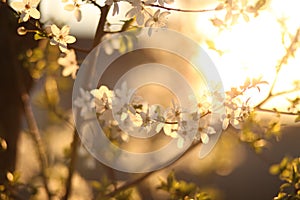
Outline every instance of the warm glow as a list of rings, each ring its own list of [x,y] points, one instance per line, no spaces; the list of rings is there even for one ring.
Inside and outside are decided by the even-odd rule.
[[[213,27],[209,21],[213,16],[208,13],[206,18],[200,13],[197,22],[197,30],[202,33],[210,40],[214,42],[216,48],[224,53],[220,53],[210,49],[206,49],[215,63],[220,73],[225,89],[243,84],[247,77],[253,78],[262,76],[263,79],[271,83],[274,78],[275,73],[275,69],[279,62],[286,53],[285,49],[289,46],[291,42],[287,35],[283,35],[284,30],[278,20],[285,19],[285,25],[289,34],[293,37],[299,27],[300,12],[299,14],[300,1],[294,0],[288,3],[278,0],[273,0],[265,9],[261,11],[258,17],[251,17],[249,23],[241,20],[230,28],[219,32],[217,28]],[[300,62],[300,58],[296,52],[295,57],[289,59],[288,64],[284,65],[279,78],[278,83],[275,88],[276,91],[282,91],[287,89],[291,89],[294,81],[299,79],[300,70],[299,66]],[[267,88],[260,93],[254,95],[257,102],[264,97],[268,91]],[[212,27],[205,30],[202,29],[207,26]]]

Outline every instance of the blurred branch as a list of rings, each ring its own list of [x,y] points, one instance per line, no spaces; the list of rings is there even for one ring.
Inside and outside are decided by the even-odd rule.
[[[277,81],[279,76],[279,72],[280,72],[284,64],[286,64],[289,58],[294,55],[295,50],[296,52],[297,47],[298,46],[296,46],[299,41],[300,33],[300,28],[299,28],[296,33],[291,43],[284,56],[280,61],[277,67],[276,68],[276,72],[275,77],[271,86],[269,92],[267,96],[261,103],[257,105],[257,108],[261,108],[263,104],[264,104],[270,99],[274,96],[276,96],[280,95],[280,93],[274,94],[272,94]]]
[[[68,47],[77,51],[84,53],[90,53],[92,49],[85,49],[72,45],[68,45]]]
[[[22,101],[26,120],[28,125],[29,131],[31,134],[37,146],[37,150],[40,163],[41,167],[42,176],[43,184],[45,188],[48,198],[49,199],[51,199],[51,193],[48,187],[48,183],[47,179],[46,170],[48,166],[48,162],[46,153],[42,139],[38,128],[36,120],[34,116],[30,102],[29,94],[28,93],[23,91],[23,93],[21,96]]]
[[[297,88],[291,90],[287,90],[285,91],[274,93],[276,94],[272,94],[272,97],[281,96],[282,95],[289,94],[297,92],[300,92],[300,88],[295,87]]]
[[[94,38],[93,47],[97,46],[101,41],[102,37],[106,34],[104,30],[105,25],[107,17],[110,7],[111,6],[106,5],[102,7],[98,5],[95,1],[91,1],[93,5],[97,6],[100,10],[101,12],[101,16],[97,26],[96,33]]]
[[[142,3],[146,6],[148,6],[158,8],[164,9],[169,11],[184,12],[194,13],[205,12],[217,11],[221,9],[212,8],[214,9],[195,9],[197,10],[184,9],[172,8],[159,5],[155,4],[148,4],[144,2]]]
[[[146,173],[135,179],[127,182],[121,186],[117,188],[113,191],[107,194],[106,196],[109,197],[113,197],[122,191],[123,191],[138,184],[146,179],[155,173],[159,171],[164,170],[172,166],[178,162],[184,157],[197,147],[201,142],[201,140],[199,140],[189,147],[181,156],[170,165],[157,171],[153,171]]]
[[[259,107],[254,110],[259,111],[266,112],[270,113],[281,114],[293,116],[297,116],[300,114],[296,113],[282,111],[278,111],[273,109],[270,109],[260,108]]]
[[[77,159],[77,154],[79,139],[76,128],[74,127],[73,139],[71,145],[71,150],[70,161],[68,169],[68,175],[65,188],[66,188],[66,192],[62,199],[64,200],[68,200],[68,199],[72,192],[72,180],[75,169],[75,167]]]

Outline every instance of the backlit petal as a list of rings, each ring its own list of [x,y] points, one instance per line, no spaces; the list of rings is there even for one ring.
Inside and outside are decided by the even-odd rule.
[[[54,35],[58,36],[60,33],[60,29],[54,24],[51,25],[51,30]]]
[[[31,8],[29,12],[29,15],[34,18],[37,19],[41,18],[40,17],[40,12],[35,8]]]
[[[65,37],[65,42],[68,43],[72,43],[76,42],[76,38],[74,36],[70,36],[68,35],[66,36]]]

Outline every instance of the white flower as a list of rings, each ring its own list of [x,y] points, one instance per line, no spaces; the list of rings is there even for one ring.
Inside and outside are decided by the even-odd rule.
[[[249,97],[248,99],[244,101],[240,95],[236,97],[232,98],[232,97],[233,96],[229,95],[226,100],[225,105],[226,114],[220,117],[223,122],[223,129],[225,130],[228,126],[230,123],[234,128],[239,129],[241,128],[240,125],[250,114],[252,110],[252,109],[249,105]]]
[[[97,113],[102,114],[104,111],[112,108],[112,104],[113,92],[109,90],[106,86],[103,85],[98,88],[100,89],[94,89],[90,92],[93,96],[95,101],[96,111]]]
[[[74,80],[76,77],[76,73],[79,68],[78,64],[77,63],[75,51],[72,49],[65,52],[66,56],[62,58],[61,56],[58,60],[58,64],[62,65],[64,68],[62,72],[63,77],[64,76],[68,76],[71,75]]]
[[[79,0],[73,0],[73,4],[68,4],[64,6],[64,9],[68,11],[74,11],[74,15],[76,19],[78,22],[81,21],[82,16],[81,9],[80,11],[81,4],[82,2],[77,1]]]
[[[139,26],[142,26],[144,24],[145,18],[145,16],[151,11],[145,10],[147,9],[143,7],[141,0],[131,0],[130,3],[131,3],[133,8],[132,8],[126,13],[126,17],[133,18],[134,16],[136,17],[136,21]]]
[[[36,8],[40,2],[40,0],[24,0],[21,2],[13,2],[11,3],[11,7],[21,13],[20,20],[20,22],[24,22],[28,21],[30,17],[37,19],[41,18],[40,17],[40,13]]]
[[[141,112],[140,114],[142,121],[141,127],[143,131],[144,129],[147,133],[151,132],[149,131],[156,126],[156,131],[156,132],[160,132],[161,128],[162,130],[162,126],[159,128],[157,128],[157,127],[159,124],[163,124],[160,119],[161,119],[161,107],[158,105],[152,105],[147,107],[147,111],[145,112]]]
[[[216,132],[216,130],[211,126],[209,126],[209,122],[210,122],[209,120],[205,118],[201,118],[199,121],[197,135],[196,134],[196,139],[200,140],[203,142],[201,143],[207,144],[209,141],[209,135],[217,133]]]
[[[80,116],[85,117],[89,116],[87,115],[90,114],[91,114],[93,110],[94,107],[95,109],[95,104],[93,100],[93,98],[89,91],[83,90],[85,89],[80,88],[80,95],[75,99],[74,104],[76,107],[81,108]]]
[[[174,138],[177,138],[178,134],[177,133],[180,121],[181,121],[181,116],[182,114],[180,106],[177,104],[172,100],[172,107],[166,109],[166,110],[164,113],[165,124],[163,127],[163,129],[165,134]]]
[[[118,2],[120,2],[120,0],[106,0],[105,3],[106,5],[111,6],[113,3],[114,8],[113,9],[113,15],[112,13],[113,17],[115,14],[119,14],[119,9]]]
[[[149,37],[152,33],[152,28],[160,28],[158,27],[165,28],[166,26],[166,16],[170,14],[171,13],[167,11],[160,13],[160,10],[158,10],[153,14],[155,15],[151,16],[147,21],[146,20],[145,27],[150,27],[149,31],[148,32]]]
[[[234,128],[239,129],[240,129],[240,123],[238,119],[239,113],[235,110],[232,109],[228,107],[226,107],[226,115],[225,113],[222,117],[221,115],[221,121],[223,122],[222,126],[223,130],[227,129],[230,123]]]
[[[50,39],[50,44],[53,45],[58,45],[60,50],[63,52],[65,52],[69,49],[67,49],[67,44],[72,43],[74,43],[76,40],[77,39],[73,36],[71,36],[69,35],[70,27],[66,25],[61,28],[63,29],[59,29],[55,24],[52,24],[51,27],[51,31],[53,36],[51,40]]]
[[[166,25],[166,16],[170,14],[171,13],[167,11],[160,13],[160,12],[159,8],[154,14],[153,16],[152,16],[146,21],[145,26],[148,27],[152,28],[153,27],[165,27]]]
[[[116,119],[120,124],[120,126],[123,126],[123,128],[129,128],[133,125],[132,124],[130,117],[130,113],[135,116],[136,112],[134,108],[130,103],[131,98],[133,93],[133,90],[127,88],[127,83],[125,82],[123,82],[120,89],[116,89],[115,91],[115,95],[112,99],[112,109],[114,116]]]

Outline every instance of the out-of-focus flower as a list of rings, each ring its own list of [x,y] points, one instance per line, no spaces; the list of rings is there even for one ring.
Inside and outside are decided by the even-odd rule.
[[[106,0],[105,3],[105,4],[110,6],[113,5],[114,6],[113,11],[113,15],[112,13],[113,17],[115,14],[119,14],[119,7],[118,2],[120,2],[120,0]]]
[[[147,106],[147,111],[145,112],[141,112],[140,114],[142,121],[141,128],[147,132],[147,133],[151,131],[150,130],[156,126],[157,127],[157,125],[162,123],[160,119],[161,119],[161,111],[160,113],[161,107],[157,105],[150,105],[152,106]],[[162,127],[161,125],[161,128],[159,130],[157,129],[157,132],[161,132],[160,131]]]
[[[82,4],[82,2],[77,0],[73,0],[73,3],[68,4],[64,6],[64,9],[68,11],[74,11],[74,15],[76,19],[78,22],[81,21],[82,16],[82,12],[81,12],[80,8]]]
[[[203,142],[201,143],[207,144],[209,141],[209,135],[217,133],[216,132],[216,130],[211,126],[209,124],[210,121],[207,119],[203,118],[199,120],[198,129],[196,136],[196,139],[199,139]]]
[[[129,114],[131,113],[135,116],[136,112],[134,108],[130,103],[130,100],[133,92],[132,90],[127,88],[127,83],[125,82],[123,82],[120,89],[116,89],[115,91],[115,95],[112,100],[112,108],[114,116],[118,118],[117,121],[120,123],[128,124],[130,120]]]
[[[120,49],[121,41],[121,39],[118,34],[116,34],[112,35],[108,34],[103,37],[103,46],[104,50],[107,55],[111,55],[114,51],[115,50]]]
[[[79,96],[75,99],[74,104],[76,107],[81,108],[80,116],[85,117],[92,113],[92,112],[95,107],[95,101],[94,103],[93,98],[89,91],[85,90],[82,88],[80,88],[80,96]]]
[[[151,12],[145,9],[147,8],[143,7],[141,0],[131,0],[130,2],[132,6],[132,8],[126,13],[126,17],[133,18],[134,16],[136,17],[136,21],[139,26],[142,26],[144,24],[145,18],[148,13],[150,13]]]
[[[37,19],[41,18],[40,17],[40,13],[36,8],[40,2],[40,0],[24,0],[21,2],[12,2],[11,5],[12,8],[21,13],[20,17],[20,21],[18,22],[24,22],[28,21],[30,17]]]
[[[100,114],[101,114],[105,111],[112,108],[112,99],[114,95],[112,91],[110,91],[105,85],[101,85],[99,89],[94,89],[90,92],[93,96],[95,100],[96,112]]]
[[[173,101],[172,102],[172,107],[167,108],[165,112],[164,113],[165,124],[163,127],[164,132],[165,134],[174,138],[175,138],[179,135],[177,133],[180,121],[181,121],[181,117],[182,113],[180,106]]]
[[[166,27],[166,16],[170,14],[171,13],[167,11],[160,13],[160,12],[159,8],[154,14],[153,16],[152,16],[146,21],[145,26],[148,27],[152,28],[155,27]]]
[[[63,52],[65,52],[69,49],[67,49],[67,44],[75,43],[76,39],[74,36],[69,35],[70,29],[70,27],[66,25],[61,28],[63,29],[59,29],[55,24],[52,24],[51,27],[51,31],[53,36],[51,40],[50,39],[50,44],[53,45],[58,45],[60,50]]]
[[[64,68],[62,72],[62,75],[65,76],[69,76],[71,75],[74,80],[76,77],[76,73],[79,68],[78,64],[77,63],[75,51],[72,49],[65,52],[67,56],[58,58],[58,64],[62,65]]]
[[[228,95],[225,102],[225,106],[226,114],[220,117],[223,123],[223,129],[225,130],[228,126],[230,123],[234,128],[239,129],[240,129],[241,122],[243,122],[250,114],[252,110],[251,106],[249,106],[249,97],[247,100],[243,100],[243,96],[240,95],[236,97],[232,98],[232,95]]]

